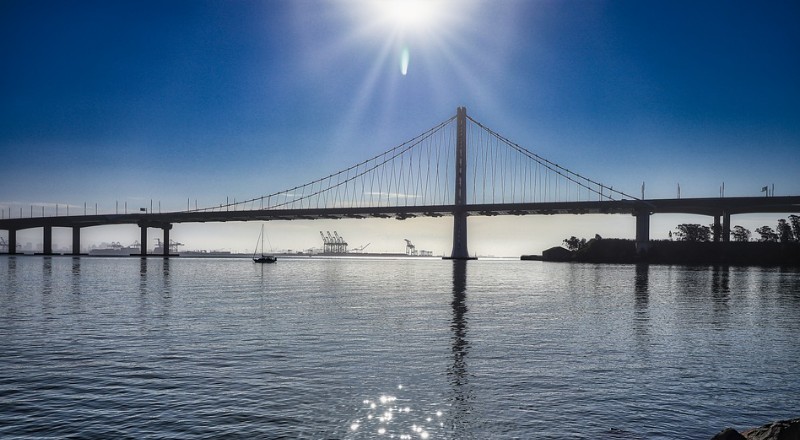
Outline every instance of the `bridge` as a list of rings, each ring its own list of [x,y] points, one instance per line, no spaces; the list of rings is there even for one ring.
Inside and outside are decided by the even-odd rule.
[[[714,241],[729,241],[731,214],[800,212],[800,196],[778,197],[733,197],[666,199],[640,199],[562,167],[513,142],[468,116],[462,106],[454,116],[413,138],[384,152],[338,172],[283,191],[214,206],[162,213],[144,212],[118,214],[68,215],[28,216],[12,217],[11,211],[0,220],[0,230],[8,231],[8,254],[16,254],[16,231],[35,228],[43,228],[43,254],[52,255],[52,232],[55,227],[72,228],[72,255],[80,255],[81,228],[108,225],[135,224],[141,229],[141,255],[145,257],[148,228],[162,229],[163,243],[169,243],[169,234],[174,224],[211,222],[375,218],[453,217],[453,244],[450,259],[470,259],[467,243],[467,217],[472,216],[577,214],[626,214],[636,216],[636,248],[644,252],[648,247],[650,215],[670,213],[697,214],[714,217]],[[163,256],[169,256],[169,246],[163,246]]]

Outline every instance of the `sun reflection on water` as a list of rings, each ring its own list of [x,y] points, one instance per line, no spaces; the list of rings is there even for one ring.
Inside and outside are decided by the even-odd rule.
[[[393,439],[407,440],[418,439],[428,439],[443,430],[445,425],[443,419],[445,412],[440,409],[415,409],[413,403],[409,399],[389,394],[381,394],[375,399],[364,399],[356,417],[349,421],[350,428],[346,438],[372,438],[378,436]],[[398,385],[397,390],[400,391],[404,390],[403,385]]]

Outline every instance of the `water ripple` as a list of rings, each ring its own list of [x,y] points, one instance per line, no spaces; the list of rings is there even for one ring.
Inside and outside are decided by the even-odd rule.
[[[773,419],[795,416],[800,404],[800,372],[795,368],[800,332],[800,275],[797,271],[744,268],[568,265],[522,262],[496,262],[288,260],[267,269],[239,259],[136,259],[0,257],[0,341],[0,438],[281,438],[336,439],[605,438],[631,439],[708,438],[725,426],[752,427]]]

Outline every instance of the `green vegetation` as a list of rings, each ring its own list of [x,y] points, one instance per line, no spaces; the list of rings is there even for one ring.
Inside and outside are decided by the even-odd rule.
[[[587,242],[586,238],[580,239],[576,238],[575,236],[571,236],[570,238],[562,240],[568,250],[573,251],[577,251],[586,246]]]
[[[602,263],[627,263],[642,262],[668,264],[731,264],[754,265],[800,265],[800,216],[790,215],[787,219],[780,219],[775,230],[769,226],[758,227],[755,232],[761,236],[757,241],[751,241],[751,231],[739,225],[734,226],[730,232],[731,242],[714,242],[713,227],[697,224],[681,224],[676,227],[675,232],[670,234],[675,240],[650,241],[646,249],[637,249],[636,241],[623,239],[602,239],[599,235],[590,240],[573,236],[563,240],[564,247],[556,247],[543,251],[541,259],[548,261],[568,261]]]
[[[746,242],[750,240],[751,235],[751,231],[737,224],[731,231],[731,237],[733,241],[738,242]]]
[[[790,215],[788,221],[785,219],[779,219],[775,229],[767,225],[759,227],[754,231],[761,236],[757,241],[762,242],[778,242],[783,243],[800,242],[800,216],[796,215]],[[708,242],[713,241],[713,225],[708,226],[697,224],[681,224],[676,227],[674,234],[670,231],[670,237],[676,237],[677,241],[700,242]],[[751,231],[739,225],[735,225],[730,232],[732,241],[737,242],[748,242],[751,238]]]
[[[708,226],[696,224],[679,224],[674,235],[677,236],[678,241],[703,242],[711,241],[711,236],[712,229]]]

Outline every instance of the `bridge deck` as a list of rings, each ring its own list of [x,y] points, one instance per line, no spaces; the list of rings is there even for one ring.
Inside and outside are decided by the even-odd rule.
[[[157,228],[176,223],[194,223],[248,221],[303,220],[356,218],[389,218],[404,219],[418,217],[437,217],[453,215],[457,208],[452,205],[433,206],[410,206],[310,209],[283,209],[209,212],[197,211],[158,213],[112,214],[42,217],[0,219],[0,230],[19,230],[42,227],[86,227],[106,225],[133,224]],[[469,216],[519,215],[588,214],[631,214],[644,211],[654,214],[675,213],[709,215],[760,213],[779,213],[800,212],[800,196],[783,197],[742,197],[720,198],[667,199],[605,201],[494,204],[468,204],[461,207]]]

